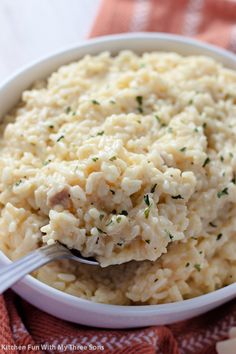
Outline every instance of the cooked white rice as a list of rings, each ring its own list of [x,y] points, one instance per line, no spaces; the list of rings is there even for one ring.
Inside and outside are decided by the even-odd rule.
[[[98,302],[120,304],[152,304],[176,301],[206,293],[236,281],[236,73],[207,57],[195,56],[183,57],[174,53],[146,53],[141,56],[125,51],[114,57],[107,53],[92,57],[88,56],[77,62],[62,67],[45,81],[36,83],[33,88],[23,93],[21,102],[4,120],[0,145],[0,245],[3,251],[14,260],[45,243],[50,244],[58,240],[69,247],[78,249],[86,256],[95,256],[104,268],[89,267],[68,261],[55,262],[36,271],[35,276],[40,280],[63,291]]]

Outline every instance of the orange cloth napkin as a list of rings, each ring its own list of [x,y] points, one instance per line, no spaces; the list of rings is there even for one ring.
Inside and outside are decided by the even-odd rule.
[[[232,301],[221,307],[202,316],[170,326],[164,326],[127,330],[108,330],[90,328],[62,321],[35,308],[24,301],[9,290],[4,296],[0,296],[0,354],[19,354],[69,353],[138,354],[216,354],[215,346],[216,342],[227,337],[228,329],[232,326],[236,326],[236,300]],[[116,33],[136,31],[154,31],[176,33],[188,36],[193,36],[199,39],[211,42],[236,52],[236,0],[122,0],[103,0],[90,36],[95,36]],[[89,345],[105,347],[103,351],[98,349],[90,350]],[[74,349],[78,345],[88,346],[88,350]],[[19,350],[20,346],[25,346],[26,349]],[[6,349],[9,344],[13,347]],[[61,345],[65,346],[62,352]]]
[[[173,33],[196,38],[202,40],[224,47],[232,51],[236,52],[236,0],[103,0],[98,13],[89,37],[126,32],[138,32],[144,31]]]
[[[227,337],[229,327],[236,326],[236,302],[233,301],[215,310],[191,320],[185,321],[169,326],[160,326],[137,329],[121,330],[115,330],[91,328],[70,323],[60,320],[37,309],[21,299],[9,290],[5,295],[0,297],[0,354],[41,354],[48,353],[53,354],[60,353],[89,354],[93,353],[100,354],[216,354],[215,347],[216,342]],[[88,346],[88,350],[74,349],[78,345]],[[89,350],[90,345],[104,348],[104,350],[99,349]],[[7,349],[6,345],[11,345],[13,349]],[[20,346],[26,348],[21,351],[19,350]],[[61,345],[64,345],[64,351],[61,351]]]

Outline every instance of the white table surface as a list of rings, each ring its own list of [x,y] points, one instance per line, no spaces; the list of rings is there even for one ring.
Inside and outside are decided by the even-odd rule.
[[[87,37],[96,15],[100,0],[0,0],[0,84],[10,75],[21,67],[40,57],[77,42]]]

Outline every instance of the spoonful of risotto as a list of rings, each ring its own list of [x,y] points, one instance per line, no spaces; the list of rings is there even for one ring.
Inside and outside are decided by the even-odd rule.
[[[98,266],[99,264],[95,259],[82,257],[79,251],[73,249],[69,250],[66,246],[57,242],[50,245],[43,246],[33,251],[24,257],[4,267],[0,271],[0,294],[1,294],[15,283],[28,274],[34,270],[46,264],[55,260],[64,259],[68,259],[76,261],[82,263],[90,265],[94,265]]]

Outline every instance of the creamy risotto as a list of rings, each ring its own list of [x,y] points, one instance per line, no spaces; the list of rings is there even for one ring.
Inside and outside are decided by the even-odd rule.
[[[71,261],[58,261],[37,270],[34,274],[38,279],[54,287],[74,295],[99,302],[118,304],[153,304],[177,301],[209,292],[236,281],[236,73],[207,57],[195,56],[183,57],[174,53],[146,53],[140,56],[126,50],[115,57],[106,52],[96,56],[86,56],[82,60],[62,67],[45,81],[36,82],[32,89],[23,92],[21,103],[5,118],[1,128],[0,151],[0,247],[13,261],[45,243],[52,244],[58,240],[71,248],[78,249],[85,256],[93,256],[100,261],[102,267],[85,266]]]

